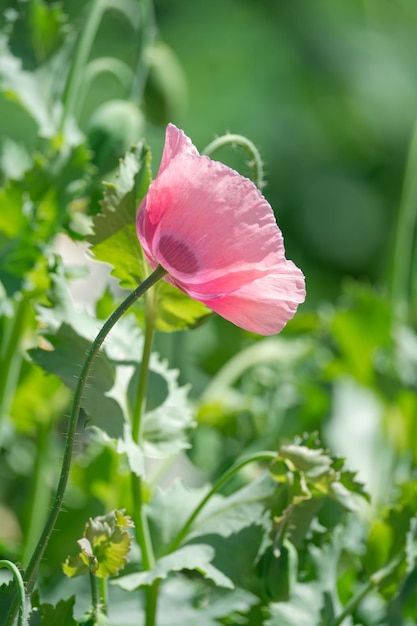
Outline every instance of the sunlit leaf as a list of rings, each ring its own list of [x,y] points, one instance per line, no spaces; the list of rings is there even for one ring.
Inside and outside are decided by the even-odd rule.
[[[317,584],[313,583],[298,583],[295,588],[290,600],[287,602],[271,604],[269,608],[269,618],[264,622],[265,626],[299,626],[306,623],[310,626],[322,626],[322,622],[320,612],[322,604],[322,599],[321,595],[318,591]]]
[[[112,582],[126,590],[131,591],[141,586],[152,584],[155,580],[164,579],[172,572],[176,572],[186,570],[192,570],[197,571],[207,578],[213,581],[216,585],[234,589],[233,583],[221,572],[211,564],[214,556],[214,549],[207,545],[194,544],[180,548],[166,556],[159,559],[154,567],[150,570],[127,575]]]
[[[32,612],[30,615],[29,626],[55,626],[58,624],[61,626],[79,626],[73,615],[73,611],[75,603],[75,596],[72,596],[66,600],[61,600],[54,606],[47,603],[40,603],[38,594],[34,594],[32,597]]]
[[[167,362],[162,361],[156,353],[151,355],[148,382],[146,410],[143,416],[143,445],[141,449],[133,441],[127,427],[130,422],[132,408],[135,404],[143,344],[143,336],[137,325],[135,317],[131,315],[121,319],[111,332],[93,365],[82,401],[82,406],[90,419],[89,425],[99,426],[111,439],[119,439],[119,450],[127,453],[132,472],[143,473],[143,455],[158,457],[168,456],[188,447],[188,433],[194,425],[193,414],[188,399],[188,387],[178,385],[178,371],[169,369]],[[75,307],[70,296],[63,269],[58,263],[52,276],[52,287],[48,295],[52,307],[38,307],[38,319],[42,326],[41,334],[52,349],[37,348],[30,351],[31,358],[46,371],[59,377],[71,390],[75,390],[80,370],[90,345],[102,325],[86,312]]]

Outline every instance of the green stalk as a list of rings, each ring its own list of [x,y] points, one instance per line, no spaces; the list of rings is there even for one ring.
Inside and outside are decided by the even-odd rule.
[[[263,167],[263,163],[259,152],[254,143],[242,135],[227,133],[211,142],[202,152],[203,155],[211,156],[216,151],[228,145],[241,147],[252,158],[248,165],[252,168],[253,174],[253,181],[260,190],[264,186]]]
[[[73,62],[70,69],[65,90],[63,97],[63,108],[61,122],[61,130],[62,130],[66,119],[73,115],[76,109],[81,86],[83,81],[84,70],[87,64],[91,49],[94,41],[104,12],[106,8],[107,0],[93,0],[85,25],[75,50]]]
[[[155,329],[155,312],[153,295],[151,291],[147,294],[145,306],[145,332],[136,398],[132,419],[132,438],[136,444],[140,444],[142,440],[142,418],[146,404],[146,392],[149,372],[149,368]],[[144,508],[142,478],[131,472],[131,483],[133,510],[136,538],[141,550],[144,570],[152,569],[156,565],[147,516]],[[157,593],[152,587],[146,589],[146,626],[154,626],[156,617]]]
[[[107,578],[98,578],[99,605],[101,612],[105,615],[107,615],[108,609],[108,587]]]
[[[340,626],[346,618],[350,616],[364,598],[372,589],[376,588],[388,577],[401,561],[401,557],[397,557],[387,566],[379,570],[370,576],[369,580],[365,583],[357,593],[346,605],[342,612],[331,622],[330,626]]]
[[[221,489],[223,485],[227,483],[233,476],[245,466],[251,463],[266,461],[274,461],[277,457],[277,453],[272,451],[264,451],[252,454],[244,458],[237,462],[219,478],[205,497],[201,501],[190,515],[174,540],[171,544],[167,552],[170,553],[178,548],[186,537],[193,523],[201,511],[214,494]]]
[[[134,73],[134,79],[131,86],[130,95],[130,100],[139,104],[142,100],[149,69],[148,62],[146,56],[146,49],[153,43],[155,36],[155,23],[153,5],[152,0],[140,0],[141,30],[136,69]]]
[[[410,310],[410,291],[412,279],[413,252],[417,220],[417,122],[414,127],[408,154],[401,198],[398,213],[391,271],[391,300],[393,309],[400,321],[409,322]]]
[[[167,272],[159,265],[158,268],[133,291],[125,299],[112,314],[105,323],[92,343],[88,352],[79,377],[73,399],[68,425],[61,471],[56,494],[43,531],[24,574],[27,593],[31,594],[37,577],[38,569],[56,523],[62,504],[69,476],[73,449],[80,410],[83,393],[93,363],[106,337],[115,324],[136,301]],[[16,612],[16,601],[11,606],[6,626],[12,626]]]
[[[28,564],[35,545],[44,524],[49,503],[50,495],[50,491],[47,477],[49,464],[48,459],[48,449],[49,437],[51,430],[52,422],[47,423],[40,423],[37,427],[36,456],[33,469],[30,496],[29,511],[26,517],[27,523],[24,544],[22,550],[22,563],[24,567]]]
[[[0,560],[0,568],[6,568],[10,570],[12,574],[17,587],[19,611],[18,620],[18,626],[24,626],[25,620],[25,591],[23,579],[21,574],[19,570],[15,564],[10,561],[6,560]]]
[[[97,590],[97,583],[95,575],[89,570],[90,587],[91,591],[92,611],[94,621],[96,624],[99,611],[99,596]]]
[[[11,324],[9,339],[4,348],[4,355],[1,356],[0,397],[0,424],[7,411],[8,413],[10,399],[13,394],[13,389],[16,384],[20,368],[21,356],[17,349],[24,327],[28,304],[27,299],[23,295],[17,304]]]

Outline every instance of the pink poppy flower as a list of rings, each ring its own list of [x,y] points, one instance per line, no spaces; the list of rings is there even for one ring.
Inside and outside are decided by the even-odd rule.
[[[137,221],[137,234],[148,262],[153,270],[160,264],[168,273],[164,279],[241,328],[263,335],[277,334],[295,313],[298,305],[305,300],[304,274],[285,256],[282,234],[276,223],[272,208],[254,184],[234,170],[199,153],[186,135],[170,123],[166,131],[166,139],[159,170],[138,210]]]

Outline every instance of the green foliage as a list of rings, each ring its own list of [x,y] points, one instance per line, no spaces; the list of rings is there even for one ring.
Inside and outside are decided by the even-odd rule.
[[[132,314],[123,317],[101,347],[83,394],[80,420],[64,507],[39,568],[40,591],[31,595],[30,626],[153,623],[157,626],[209,626],[244,623],[248,626],[412,626],[417,623],[417,566],[416,294],[413,277],[415,137],[409,153],[404,188],[401,192],[405,156],[416,109],[416,4],[410,0],[391,3],[366,2],[366,12],[356,3],[300,0],[296,3],[210,3],[158,2],[156,30],[151,3],[130,1],[52,2],[6,2],[1,12],[0,87],[0,550],[4,556],[26,566],[50,507],[49,498],[63,452],[67,408],[90,343],[121,297],[118,287],[134,289],[150,273],[136,234],[136,213],[152,181],[150,148],[141,141],[145,135],[155,154],[160,153],[164,124],[173,120],[181,126],[187,89],[192,103],[185,124],[200,147],[225,128],[248,134],[262,149],[270,179],[264,192],[278,212],[289,258],[297,259],[307,275],[308,302],[279,337],[260,340],[217,318],[200,327],[211,311],[162,280]],[[89,247],[94,258],[111,266],[112,277],[88,312],[69,295],[78,273],[60,261],[62,234]],[[131,436],[142,364],[145,319],[155,313],[158,353],[151,353],[139,443]],[[12,626],[7,618],[15,588],[3,571],[0,589],[0,626]],[[76,577],[85,573],[100,584],[113,577],[107,601]],[[236,460],[269,449],[270,467],[259,461],[234,472]],[[78,554],[69,558],[61,565],[87,519]],[[247,168],[234,154],[225,155],[238,170]],[[157,594],[157,615],[151,618],[152,594]],[[130,537],[130,516],[136,520],[135,538]],[[390,249],[391,231],[395,237],[394,255]]]
[[[143,343],[143,337],[132,315],[123,319],[114,329],[109,339],[93,367],[82,403],[84,409],[90,419],[90,425],[101,428],[111,439],[119,439],[118,448],[120,452],[126,452],[130,463],[140,475],[143,469],[143,454],[160,457],[169,456],[188,446],[187,433],[193,425],[193,419],[187,400],[187,387],[178,385],[178,372],[171,370],[156,354],[152,355],[150,366],[149,391],[146,412],[143,419],[144,450],[134,443],[127,427],[134,404]],[[98,331],[99,323],[84,311],[75,308],[70,296],[62,267],[58,264],[52,278],[52,286],[48,295],[51,306],[38,308],[38,319],[42,326],[42,335],[52,349],[36,348],[30,351],[31,358],[47,372],[59,377],[65,385],[74,391],[79,371],[90,343]]]
[[[38,595],[36,592],[32,598],[32,610],[29,623],[30,626],[51,626],[55,624],[59,624],[63,626],[77,626],[77,622],[73,616],[73,610],[75,602],[75,595],[66,600],[60,600],[55,607],[48,603],[41,603]]]

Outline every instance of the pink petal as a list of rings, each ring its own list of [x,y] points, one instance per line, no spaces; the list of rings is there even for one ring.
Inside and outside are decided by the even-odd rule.
[[[170,161],[176,156],[180,154],[187,154],[190,156],[200,156],[197,150],[190,140],[183,131],[179,129],[172,124],[168,124],[166,131],[165,142],[158,174],[159,175],[165,170]]]
[[[284,252],[282,236],[277,226],[271,207],[253,183],[225,165],[213,161],[206,157],[192,157],[182,154],[175,157],[150,186],[145,204],[141,205],[138,216],[138,235],[148,257],[154,259],[167,269],[173,279],[194,288],[196,293],[210,297],[239,288],[244,284],[266,274],[284,259]]]
[[[248,331],[262,335],[272,335],[280,332],[289,319],[293,317],[299,304],[305,300],[305,286],[303,273],[290,261],[286,261],[283,265],[274,272],[242,287],[238,290],[221,298],[203,301],[208,307],[236,325]]]
[[[182,290],[193,298],[202,302],[225,318],[247,330],[264,335],[274,334],[280,331],[306,297],[303,273],[291,262],[286,260],[282,236],[270,205],[253,183],[226,166],[200,155],[184,133],[171,124],[167,126],[166,141],[159,171],[138,211],[137,222],[137,233],[150,266],[162,265],[168,272],[164,279]]]

